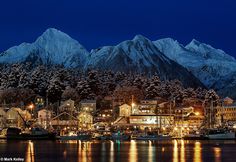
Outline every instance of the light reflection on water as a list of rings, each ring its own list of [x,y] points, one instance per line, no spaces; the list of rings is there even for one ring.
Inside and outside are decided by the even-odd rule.
[[[25,161],[28,162],[35,162],[35,158],[34,147],[34,143],[30,141],[29,140],[27,147],[25,158]]]
[[[194,162],[202,162],[202,155],[201,151],[202,147],[201,149],[201,143],[199,142],[195,142],[194,147]]]
[[[191,161],[196,162],[209,161],[222,162],[222,157],[234,160],[234,155],[236,155],[236,141],[226,142],[222,141],[218,142],[210,141],[187,141],[183,140],[163,141],[138,141],[132,140],[130,141],[55,141],[57,142],[49,141],[33,141],[5,143],[4,142],[0,144],[0,155],[5,155],[2,153],[16,153],[22,151],[24,157],[26,162],[33,162],[38,161],[43,162],[54,161],[58,162],[63,161],[92,162],[130,162],[145,161],[149,162],[162,161],[185,162]],[[54,160],[54,155],[59,158]],[[52,160],[47,160],[48,157]],[[224,152],[222,152],[223,148],[224,146]],[[26,150],[24,152],[22,148]],[[2,150],[8,150],[4,152]]]
[[[213,148],[214,152],[215,162],[221,162],[221,148],[217,147],[215,147]]]
[[[172,141],[174,142],[173,151],[173,162],[178,162],[178,144],[177,140]]]
[[[130,144],[129,155],[129,161],[132,162],[137,162],[137,150],[136,141],[135,140],[131,140]]]

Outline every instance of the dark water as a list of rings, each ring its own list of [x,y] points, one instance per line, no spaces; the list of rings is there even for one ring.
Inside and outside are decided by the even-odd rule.
[[[171,162],[186,162],[190,161],[197,162],[220,162],[229,161],[236,162],[236,141],[188,141],[180,140],[151,142],[151,141],[138,141],[131,140],[133,141],[91,141],[87,142],[75,141],[8,141],[0,141],[0,162],[2,158],[21,158],[28,162],[103,162],[138,162],[136,161],[145,162],[164,162],[162,161]]]

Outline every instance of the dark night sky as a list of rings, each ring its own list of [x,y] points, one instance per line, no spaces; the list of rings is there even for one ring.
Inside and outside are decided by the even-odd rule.
[[[32,42],[48,28],[53,27],[58,29],[68,34],[77,40],[89,50],[104,45],[114,45],[126,39],[131,39],[137,34],[141,34],[152,40],[168,37],[171,37],[184,44],[188,43],[194,38],[200,41],[222,49],[231,55],[236,56],[236,48],[235,44],[236,32],[236,0],[115,0],[36,0],[1,0],[0,5],[0,51],[5,50],[14,45],[17,45],[23,42]]]

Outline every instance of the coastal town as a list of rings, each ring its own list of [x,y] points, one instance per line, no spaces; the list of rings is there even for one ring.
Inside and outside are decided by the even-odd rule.
[[[214,107],[214,104],[205,106],[200,100],[189,100],[189,106],[181,107],[176,106],[174,100],[166,101],[161,98],[157,98],[150,100],[146,100],[134,101],[133,96],[130,96],[132,103],[126,103],[119,100],[114,100],[111,96],[107,96],[103,102],[109,103],[104,107],[97,108],[97,100],[81,100],[77,106],[72,99],[63,101],[58,107],[56,111],[54,111],[45,105],[43,98],[37,97],[35,101],[25,107],[9,107],[6,105],[0,108],[0,118],[1,138],[7,138],[7,129],[20,129],[18,135],[22,134],[26,131],[31,131],[36,128],[39,129],[47,130],[47,132],[55,132],[57,139],[75,139],[79,140],[100,139],[121,139],[119,140],[134,139],[153,140],[160,139],[185,138],[194,133],[194,137],[200,139],[200,129],[213,129],[217,130],[222,129],[233,132],[235,134],[229,138],[235,138],[236,120],[236,106],[234,102],[231,98],[227,97],[221,100],[220,104]],[[219,136],[219,139],[226,139],[230,137]],[[24,139],[28,139],[26,135]],[[14,135],[13,139],[17,137]]]

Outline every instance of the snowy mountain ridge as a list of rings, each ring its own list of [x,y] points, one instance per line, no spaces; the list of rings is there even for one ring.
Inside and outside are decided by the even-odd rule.
[[[191,73],[180,65],[166,57],[163,53],[159,51],[153,42],[141,35],[137,35],[131,40],[124,41],[119,44],[115,46],[108,46],[102,47],[98,49],[92,50],[89,56],[89,58],[85,68],[106,69],[111,69],[114,71],[118,71],[140,73],[144,73],[149,75],[158,74],[162,80],[169,79],[167,80],[174,79],[178,79],[186,85],[190,85],[192,86],[196,85],[200,85],[198,79],[194,77]]]
[[[0,63],[13,63],[29,61],[41,63],[46,64],[56,64],[63,65],[66,67],[75,67],[79,65],[83,65],[83,64],[86,60],[87,54],[88,56],[88,51],[77,41],[71,38],[71,37],[64,33],[58,30],[53,28],[49,28],[34,42],[32,44],[28,43],[23,43],[18,46],[15,46],[0,54]]]
[[[106,46],[94,49],[89,52],[77,41],[72,38],[68,35],[54,28],[48,28],[34,43],[23,43],[18,46],[12,47],[0,54],[0,63],[5,63],[9,64],[21,62],[31,62],[35,64],[60,65],[70,68],[78,67],[85,69],[92,68],[105,70],[106,69],[117,71],[133,72],[140,73],[145,73],[149,75],[158,74],[163,79],[178,79],[188,84],[199,84],[198,78],[207,88],[223,89],[220,81],[223,77],[226,84],[235,77],[236,71],[236,62],[235,58],[227,54],[222,50],[213,48],[212,46],[202,43],[194,39],[188,44],[185,46],[171,38],[167,38],[151,41],[143,36],[141,35],[137,35],[131,40],[124,41],[115,46]],[[231,87],[236,85],[231,85]]]
[[[165,38],[167,39],[162,39],[155,41],[154,42],[154,43],[160,51],[164,53],[170,59],[175,61],[189,70],[208,87],[212,87],[219,79],[235,71],[236,71],[236,59],[231,56],[225,53],[224,51],[217,49],[214,48],[209,45],[202,43],[199,42],[194,39],[187,45],[185,47],[181,44],[174,40],[169,38]]]

